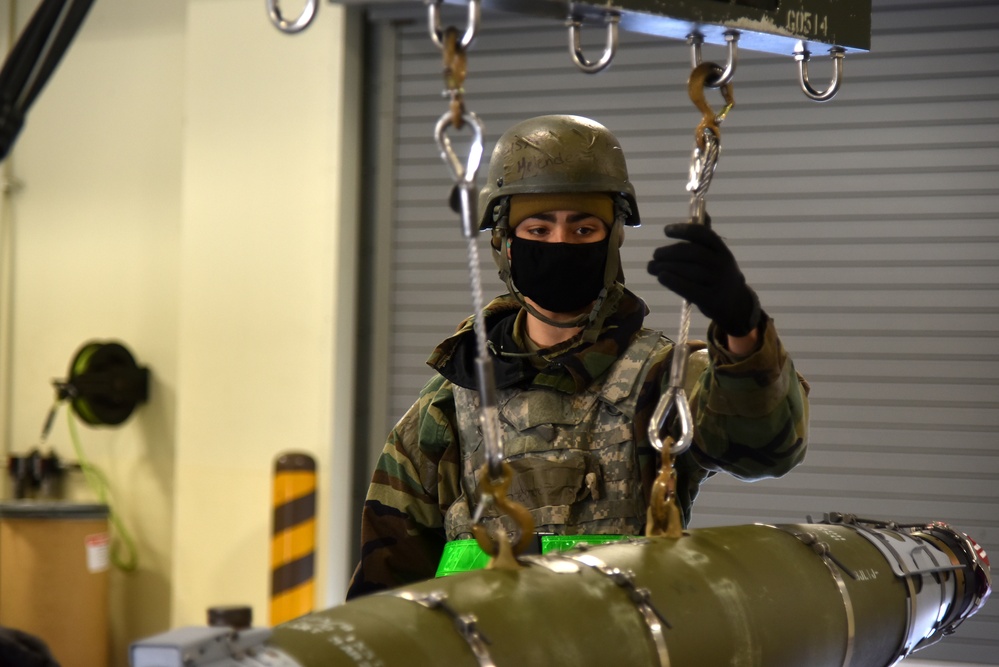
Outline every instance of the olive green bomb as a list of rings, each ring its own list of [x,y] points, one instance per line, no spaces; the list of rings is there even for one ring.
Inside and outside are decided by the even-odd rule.
[[[894,522],[869,522],[842,515],[828,519],[820,523],[734,526],[688,530],[681,538],[649,537],[521,558],[519,567],[478,570],[417,583],[356,599],[338,607],[304,616],[274,628],[270,643],[303,667],[525,665],[572,665],[576,667],[619,665],[785,667],[885,667],[949,635],[984,604],[992,587],[988,558],[968,536],[939,521],[900,527]]]

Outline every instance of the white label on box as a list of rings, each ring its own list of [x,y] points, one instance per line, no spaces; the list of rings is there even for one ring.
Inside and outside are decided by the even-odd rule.
[[[110,540],[107,533],[98,533],[85,536],[86,558],[88,572],[94,573],[106,571],[109,567],[109,548]]]

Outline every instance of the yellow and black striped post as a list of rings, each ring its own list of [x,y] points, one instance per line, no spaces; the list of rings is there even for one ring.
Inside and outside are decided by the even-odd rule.
[[[314,598],[316,485],[316,462],[311,456],[301,453],[284,453],[276,459],[273,489],[273,521],[271,555],[271,587],[270,624],[274,626],[314,611]]]

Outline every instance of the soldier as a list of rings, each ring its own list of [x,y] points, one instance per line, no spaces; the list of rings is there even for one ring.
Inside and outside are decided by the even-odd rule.
[[[638,535],[644,531],[649,494],[661,461],[646,437],[649,419],[668,383],[673,344],[661,333],[642,327],[648,311],[645,302],[625,288],[619,252],[625,226],[639,225],[639,213],[620,143],[605,127],[584,117],[557,115],[530,119],[514,126],[498,140],[489,167],[489,180],[480,196],[481,228],[492,231],[493,256],[509,292],[489,303],[484,313],[496,379],[504,458],[514,471],[509,497],[529,509],[539,535]],[[677,458],[677,496],[685,525],[701,482],[718,471],[750,481],[783,475],[804,459],[807,436],[807,385],[797,374],[775,331],[724,242],[707,225],[669,224],[665,235],[679,241],[656,249],[647,269],[660,283],[696,305],[711,320],[706,343],[692,343],[685,386],[695,424],[694,444]],[[476,474],[486,460],[477,418],[476,344],[471,316],[427,360],[435,374],[390,434],[375,471],[363,509],[361,559],[350,584],[348,598],[433,577],[446,545],[469,539],[479,499]],[[491,530],[516,530],[508,518],[487,507],[479,519]]]

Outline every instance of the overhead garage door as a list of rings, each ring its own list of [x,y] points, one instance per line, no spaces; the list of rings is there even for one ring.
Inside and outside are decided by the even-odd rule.
[[[797,88],[792,58],[742,51],[734,84],[737,105],[723,125],[723,152],[707,201],[717,229],[727,239],[800,369],[811,383],[812,427],[807,461],[784,479],[748,484],[718,475],[707,483],[694,508],[694,527],[753,522],[794,522],[832,510],[903,521],[943,520],[970,534],[994,553],[999,552],[999,298],[999,69],[999,2],[875,0],[872,53],[847,57],[844,88],[830,104],[810,103]],[[628,234],[623,252],[628,286],[649,301],[651,325],[675,336],[680,302],[646,275],[644,265],[662,238],[662,226],[687,215],[685,184],[697,113],[686,96],[689,50],[683,43],[625,32],[611,70],[595,76],[581,73],[570,63],[562,24],[488,13],[469,57],[466,104],[486,122],[487,153],[503,129],[524,118],[542,113],[575,113],[595,118],[613,130],[625,147],[645,224]],[[451,181],[432,138],[433,125],[444,110],[440,53],[429,40],[421,11],[415,21],[394,23],[380,53],[391,57],[370,75],[390,76],[379,147],[379,173],[392,175],[371,201],[383,211],[382,243],[371,237],[369,283],[382,278],[388,305],[374,329],[390,333],[372,351],[389,373],[372,403],[370,440],[381,441],[431,375],[424,362],[430,350],[471,310],[465,252],[457,217],[445,204]],[[993,604],[944,642],[918,656],[995,664],[999,649],[999,612]],[[482,239],[483,270],[489,295],[503,291]],[[813,77],[822,88],[832,69],[819,58],[812,63]],[[697,314],[691,335],[702,337],[707,323]],[[705,59],[723,58],[722,47],[705,46]],[[400,15],[371,9],[372,22]],[[463,26],[463,13],[445,15]]]

